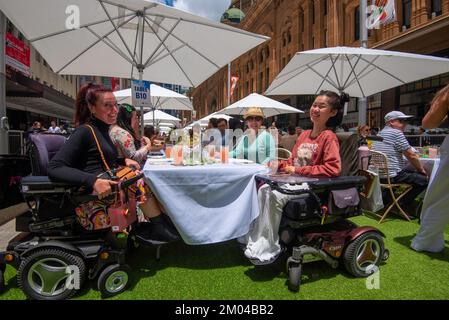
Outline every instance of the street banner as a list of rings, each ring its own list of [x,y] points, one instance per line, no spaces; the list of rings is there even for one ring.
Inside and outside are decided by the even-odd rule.
[[[11,67],[24,74],[27,76],[31,76],[30,67],[30,48],[22,41],[13,36],[11,33],[6,33],[5,40],[6,47],[5,50],[6,56],[5,63]]]
[[[230,96],[232,97],[234,91],[236,87],[237,83],[239,79],[239,77],[237,76],[232,76],[231,79],[231,87]]]
[[[393,22],[397,20],[396,12],[395,7],[395,0],[372,0],[370,5],[368,6],[367,11],[367,29],[378,29],[382,26],[386,25]]]

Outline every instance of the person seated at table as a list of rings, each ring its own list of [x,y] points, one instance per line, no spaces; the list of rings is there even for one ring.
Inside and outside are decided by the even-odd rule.
[[[377,134],[383,138],[383,142],[377,141],[373,142],[372,150],[382,152],[387,156],[389,166],[389,170],[388,174],[392,183],[403,183],[410,184],[412,188],[404,197],[400,199],[399,204],[406,212],[412,209],[413,204],[416,197],[427,188],[428,182],[428,178],[427,173],[420,161],[418,155],[410,145],[405,136],[404,131],[407,124],[407,120],[413,117],[405,114],[399,111],[393,111],[385,115],[385,127]],[[404,157],[412,164],[413,169],[407,169]]]
[[[244,116],[245,122],[248,128],[238,142],[234,150],[230,153],[230,157],[251,160],[260,164],[268,164],[268,162],[275,159],[275,143],[273,137],[266,130],[262,130],[261,127],[265,118],[261,109],[257,107],[251,107],[245,112]]]
[[[49,164],[48,175],[54,181],[67,183],[76,186],[84,187],[88,193],[93,192],[98,195],[99,200],[92,204],[92,209],[96,203],[105,208],[113,204],[114,200],[104,200],[112,193],[112,189],[118,182],[98,177],[110,168],[116,168],[123,165],[133,166],[140,170],[140,163],[128,158],[119,158],[117,151],[109,135],[110,126],[116,123],[118,110],[115,97],[111,90],[107,89],[100,85],[92,84],[87,84],[80,89],[77,96],[75,110],[75,123],[77,127],[75,131],[52,159]],[[159,207],[150,207],[151,201],[145,201],[141,207],[144,214],[151,222],[142,226],[140,237],[147,239],[163,241],[173,241],[178,239],[163,217]],[[109,220],[107,216],[102,219],[106,225]],[[85,214],[89,217],[93,212]],[[150,195],[144,195],[148,199]],[[108,227],[104,224],[103,228]]]
[[[296,141],[299,136],[300,135],[296,134],[296,130],[295,126],[291,125],[290,125],[287,130],[288,130],[286,135],[282,136],[280,140],[279,146],[288,150],[291,152],[293,148],[296,143]]]
[[[342,107],[348,99],[346,95],[341,96],[331,91],[322,91],[316,98],[310,110],[310,117],[313,124],[313,130],[304,130],[297,140],[292,152],[292,156],[286,161],[282,161],[279,165],[279,170],[291,174],[298,174],[303,176],[326,177],[335,177],[340,175],[341,169],[341,161],[339,151],[339,145],[337,137],[331,129],[337,127],[342,119]]]
[[[151,144],[151,152],[156,152],[160,151],[164,148],[164,144],[159,140],[156,138],[158,138],[158,134],[155,129],[154,126],[150,125],[146,125],[144,128],[144,136],[150,140]]]
[[[350,99],[345,94],[341,96],[331,91],[321,91],[310,108],[310,117],[313,124],[313,129],[302,132],[293,149],[292,155],[288,160],[279,162],[275,161],[269,164],[286,173],[314,177],[336,177],[340,175],[341,169],[341,163],[338,140],[334,132],[330,129],[338,126],[342,120],[344,103]],[[280,255],[281,251],[278,232],[283,209],[289,200],[298,196],[286,195],[271,189],[267,183],[259,188],[259,194],[260,214],[253,223],[250,231],[242,240],[246,243],[245,256],[250,259],[256,264],[265,264],[272,263]]]
[[[128,104],[123,104],[119,107],[117,119],[117,123],[111,126],[109,133],[111,139],[117,149],[119,158],[128,158],[136,161],[140,164],[144,164],[148,154],[151,150],[152,145],[150,139],[143,136],[141,140],[138,139],[134,128],[138,128],[138,122],[136,109],[132,106]]]

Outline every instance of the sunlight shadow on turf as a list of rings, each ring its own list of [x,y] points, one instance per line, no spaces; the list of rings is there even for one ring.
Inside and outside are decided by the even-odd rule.
[[[416,235],[409,235],[411,236],[398,237],[394,238],[394,241],[408,248],[409,250],[414,252],[418,254],[423,254],[428,256],[429,258],[449,262],[449,247],[446,246],[444,250],[442,252],[438,253],[422,252],[418,252],[414,250],[410,247],[412,240],[415,236]],[[446,244],[449,244],[449,242],[445,240]]]

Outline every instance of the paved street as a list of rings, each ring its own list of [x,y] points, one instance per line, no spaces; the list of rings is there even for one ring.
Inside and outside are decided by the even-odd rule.
[[[15,231],[15,217],[25,212],[28,207],[25,203],[22,203],[17,205],[7,208],[0,210],[0,250],[4,250],[6,248],[8,241],[16,235],[18,234]]]

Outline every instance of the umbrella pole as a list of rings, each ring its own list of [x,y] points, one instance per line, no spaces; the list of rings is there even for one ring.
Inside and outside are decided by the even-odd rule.
[[[141,114],[140,121],[141,119],[140,128],[140,133],[141,137],[144,137],[144,108],[142,104],[140,106],[140,116]],[[142,80],[143,78],[143,70],[139,70],[139,79],[140,85],[142,88],[143,84]],[[151,98],[151,90],[149,93]]]

